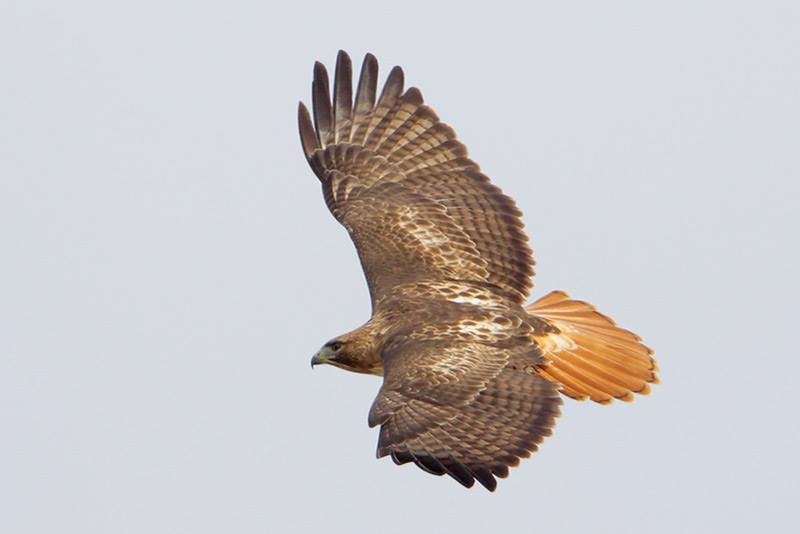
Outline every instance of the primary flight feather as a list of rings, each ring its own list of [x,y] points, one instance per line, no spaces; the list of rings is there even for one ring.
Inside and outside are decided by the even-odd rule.
[[[564,292],[553,292],[527,306],[534,263],[518,208],[480,170],[450,127],[441,122],[416,88],[404,89],[404,71],[394,66],[377,97],[378,62],[370,53],[365,57],[353,98],[352,65],[347,53],[338,52],[332,99],[327,72],[322,63],[315,63],[312,90],[313,119],[301,102],[298,115],[301,142],[307,161],[322,184],[323,196],[330,211],[351,235],[364,270],[372,303],[372,317],[364,325],[325,344],[312,360],[312,365],[327,363],[350,371],[384,376],[383,384],[369,412],[369,426],[380,426],[378,457],[389,455],[398,464],[412,462],[428,473],[450,476],[468,488],[477,480],[490,491],[521,459],[529,456],[552,431],[563,395],[604,403],[633,400],[633,393],[649,393],[649,383],[658,382],[656,361],[637,335],[620,328],[585,302],[572,300]]]

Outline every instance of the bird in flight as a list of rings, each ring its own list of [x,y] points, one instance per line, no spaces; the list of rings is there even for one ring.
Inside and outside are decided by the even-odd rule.
[[[473,162],[451,128],[441,121],[414,86],[405,90],[403,69],[394,66],[377,96],[378,64],[374,55],[366,54],[354,94],[351,58],[341,50],[337,58],[332,97],[326,67],[315,63],[312,90],[313,118],[301,101],[298,114],[301,143],[307,161],[321,183],[324,200],[334,217],[346,228],[355,245],[368,285],[372,306],[372,317],[362,326],[328,341],[311,360],[311,365],[328,364],[353,372],[383,376],[383,383],[367,416],[370,427],[380,426],[377,457],[390,456],[396,464],[413,463],[430,474],[447,475],[469,488],[476,480],[490,491],[524,458],[529,457],[552,431],[563,396],[606,404],[615,400],[632,401],[634,393],[649,394],[649,384],[658,382],[653,354],[634,333],[620,328],[590,305],[557,290],[528,305],[534,263],[518,207]]]

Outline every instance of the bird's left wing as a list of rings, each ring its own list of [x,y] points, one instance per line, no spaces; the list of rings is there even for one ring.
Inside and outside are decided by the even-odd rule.
[[[321,62],[315,65],[313,87],[313,119],[301,102],[299,109],[299,130],[305,156],[321,182],[325,200],[332,214],[347,228],[357,248],[375,307],[396,285],[411,281],[465,280],[493,285],[510,300],[522,304],[530,290],[533,260],[517,206],[482,174],[450,127],[440,121],[432,109],[423,104],[421,92],[414,87],[404,91],[404,72],[397,66],[391,71],[380,96],[376,98],[378,62],[372,55],[366,55],[354,98],[351,60],[343,51],[338,55],[332,102],[327,73]]]
[[[437,475],[448,474],[466,487],[471,487],[476,479],[490,491],[496,488],[496,477],[506,478],[509,468],[536,451],[540,442],[551,433],[561,400],[556,385],[538,376],[529,365],[541,359],[535,349],[501,349],[479,343],[440,339],[425,341],[395,341],[384,353],[384,383],[370,411],[369,426],[381,425],[377,457],[389,455],[398,464],[412,462],[425,471]]]

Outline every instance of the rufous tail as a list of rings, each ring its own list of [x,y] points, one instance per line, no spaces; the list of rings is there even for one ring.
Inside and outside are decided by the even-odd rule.
[[[589,399],[602,404],[608,404],[614,399],[630,402],[634,399],[634,393],[649,395],[651,383],[660,383],[657,376],[658,366],[653,356],[653,351],[641,343],[641,338],[632,332],[619,328],[612,319],[600,313],[589,303],[571,299],[565,292],[553,291],[526,307],[526,311],[556,328],[559,332],[537,335],[536,339],[549,363],[537,369],[541,376],[560,385],[562,393],[577,400]]]

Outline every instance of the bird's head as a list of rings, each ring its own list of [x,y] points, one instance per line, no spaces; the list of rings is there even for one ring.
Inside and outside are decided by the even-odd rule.
[[[344,341],[337,339],[326,342],[319,351],[312,357],[311,362],[312,369],[315,365],[326,364],[337,365],[337,357],[342,356],[340,362],[346,359],[344,355],[345,353],[344,348],[345,344]]]
[[[358,331],[332,339],[324,344],[320,350],[312,357],[311,362],[312,369],[317,364],[329,364],[353,372],[382,375],[383,367],[381,358],[373,349],[366,336],[355,335]]]

